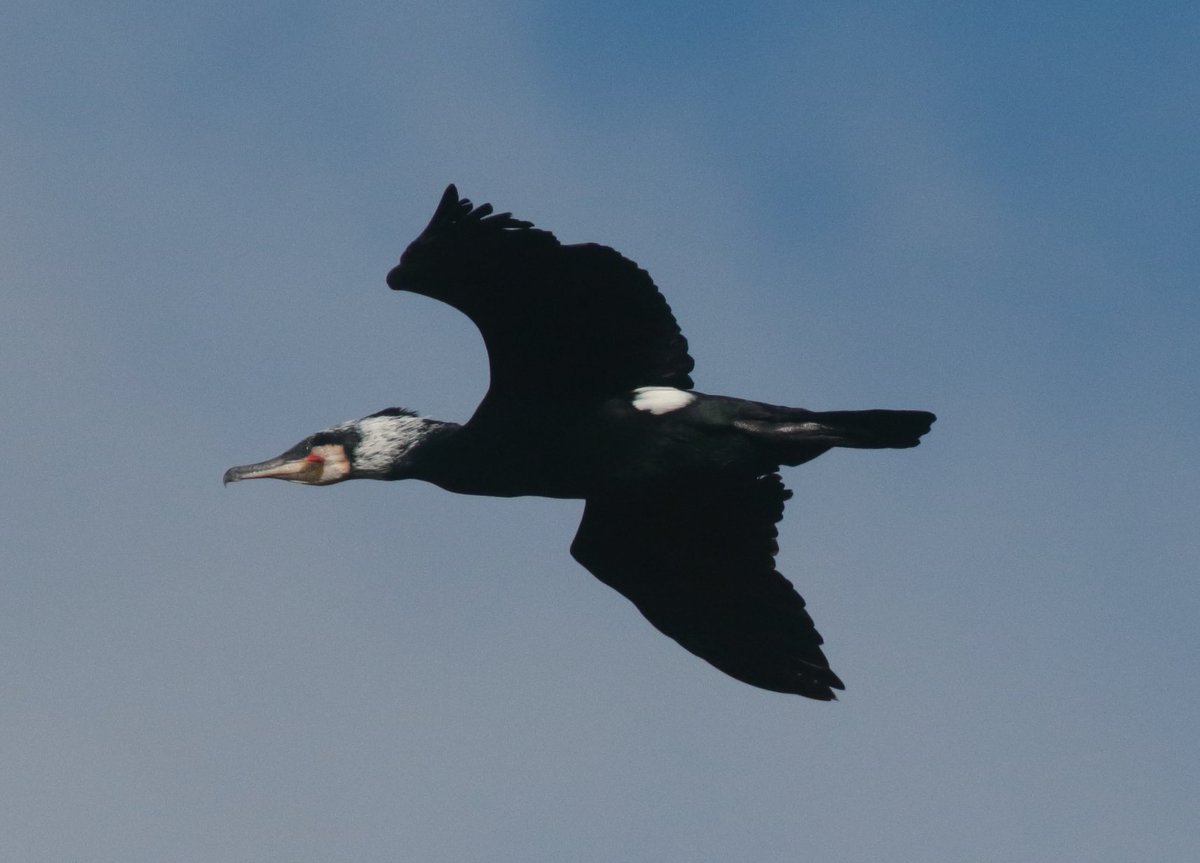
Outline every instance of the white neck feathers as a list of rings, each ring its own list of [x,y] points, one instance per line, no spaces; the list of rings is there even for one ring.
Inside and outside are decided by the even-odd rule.
[[[354,472],[361,475],[384,476],[422,442],[435,423],[425,418],[409,415],[376,415],[346,424],[358,430],[360,438],[354,451],[353,462]]]

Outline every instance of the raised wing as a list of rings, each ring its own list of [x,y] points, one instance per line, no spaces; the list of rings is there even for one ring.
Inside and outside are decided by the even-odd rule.
[[[833,689],[845,689],[820,648],[823,642],[793,585],[775,569],[776,527],[790,494],[776,473],[753,478],[708,478],[587,499],[583,519],[571,549],[572,555],[598,578],[630,599],[653,625],[694,654],[737,679],[760,688],[834,701]]]
[[[612,249],[595,244],[563,245],[552,235],[506,213],[494,214],[489,203],[476,207],[449,185],[427,229],[408,247],[386,280],[393,289],[416,292],[445,302],[465,313],[480,329],[489,355],[491,382],[485,404],[499,400],[535,407],[545,403],[560,412],[642,386],[660,385],[691,388],[692,359],[674,317],[647,273]]]

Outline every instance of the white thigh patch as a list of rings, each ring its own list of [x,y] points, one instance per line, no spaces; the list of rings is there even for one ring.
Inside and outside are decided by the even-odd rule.
[[[693,393],[671,387],[659,386],[649,386],[638,388],[633,391],[632,405],[635,409],[657,415],[669,413],[683,408],[695,401],[696,397]]]

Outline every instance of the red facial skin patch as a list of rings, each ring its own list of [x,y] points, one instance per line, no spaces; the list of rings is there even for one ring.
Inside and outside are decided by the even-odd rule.
[[[320,455],[314,452],[310,452],[304,459],[306,462],[318,464],[324,463],[324,458]]]

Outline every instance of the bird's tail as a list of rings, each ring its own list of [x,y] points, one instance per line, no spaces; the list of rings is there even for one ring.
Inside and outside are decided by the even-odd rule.
[[[922,436],[928,432],[936,418],[933,414],[925,411],[877,409],[873,410],[816,412],[792,408],[778,408],[774,416],[738,419],[734,424],[751,435],[761,444],[765,444],[781,464],[795,465],[809,460],[833,447],[858,448],[907,448],[917,446]]]

